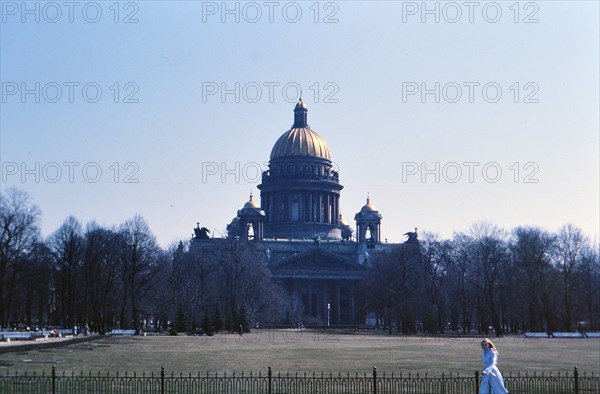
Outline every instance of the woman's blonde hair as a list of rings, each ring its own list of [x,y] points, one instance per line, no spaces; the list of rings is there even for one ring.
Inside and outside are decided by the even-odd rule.
[[[492,350],[497,354],[495,355],[499,355],[499,353],[496,347],[490,339],[486,338],[485,338],[481,341],[482,345],[483,343],[487,343]]]

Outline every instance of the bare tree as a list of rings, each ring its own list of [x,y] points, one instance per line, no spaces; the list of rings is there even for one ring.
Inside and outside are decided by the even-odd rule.
[[[271,272],[267,267],[264,260],[263,255],[249,244],[245,246],[252,249],[246,255],[244,273],[241,277],[239,283],[239,291],[242,302],[241,306],[247,313],[249,321],[254,322],[262,318],[270,316],[278,309],[276,305],[278,297],[283,294],[271,277]]]
[[[47,242],[51,251],[52,259],[52,265],[57,295],[57,305],[60,323],[68,327],[73,327],[77,321],[76,308],[79,293],[78,284],[78,278],[80,274],[82,255],[83,238],[81,225],[75,217],[69,216],[63,223],[49,238]]]
[[[180,242],[173,254],[173,265],[172,269],[171,282],[174,292],[174,301],[178,308],[183,308],[187,324],[187,332],[191,331],[200,324],[203,318],[207,318],[211,306],[214,302],[212,299],[213,295],[210,288],[209,279],[219,268],[211,253],[202,248],[194,248],[190,251],[186,251],[182,242]]]
[[[11,319],[14,292],[25,257],[30,251],[39,238],[39,224],[40,213],[39,208],[31,203],[26,193],[12,188],[0,193],[0,326],[6,326]]]
[[[83,266],[86,299],[90,311],[84,314],[83,319],[90,324],[90,328],[102,334],[106,333],[114,324],[116,312],[115,308],[122,292],[122,285],[118,280],[119,274],[122,270],[122,255],[123,239],[121,235],[113,229],[101,227],[94,223],[90,223],[87,227],[84,237]]]
[[[271,279],[270,272],[266,266],[264,255],[257,247],[255,243],[232,239],[216,240],[210,248],[201,242],[190,247],[190,255],[194,256],[192,262],[196,265],[203,268],[196,285],[206,287],[202,291],[207,301],[215,304],[216,308],[205,308],[204,315],[215,309],[224,314],[224,325],[227,330],[236,331],[245,316],[249,322],[255,322],[259,320],[278,313],[280,309],[280,302],[274,302],[280,292],[277,286]]]
[[[567,331],[571,330],[573,322],[572,319],[574,276],[575,272],[581,263],[582,255],[584,249],[586,245],[586,241],[580,229],[570,224],[561,227],[558,232],[556,242],[555,264],[561,273],[562,285],[563,316],[562,317],[562,329]]]
[[[531,331],[554,331],[554,316],[552,298],[551,252],[554,245],[554,237],[544,230],[534,227],[517,227],[512,232],[512,236],[509,245],[511,255],[512,271],[511,279],[513,292],[513,301],[512,306],[515,311],[522,304],[526,308],[525,315],[521,317],[524,321],[524,328]]]
[[[396,292],[390,292],[389,275],[392,269],[393,260],[390,258],[385,259],[381,256],[373,260],[370,266],[366,278],[359,284],[357,297],[361,306],[360,308],[361,314],[367,315],[369,312],[374,312],[376,316],[376,326],[385,330],[389,325],[391,331],[391,323],[390,321],[392,308],[396,304],[395,299]]]
[[[151,285],[149,285],[145,296],[141,303],[141,310],[150,320],[146,319],[146,326],[152,323],[155,330],[159,330],[167,326],[168,317],[174,311],[175,301],[174,295],[171,290],[171,277],[173,269],[173,248],[159,251],[157,263],[155,267]]]
[[[423,303],[422,314],[424,329],[431,333],[439,332],[444,334],[446,318],[445,289],[448,272],[448,268],[450,256],[450,244],[439,239],[435,234],[425,233],[420,242],[420,259],[419,257],[420,278],[427,302]]]
[[[470,240],[470,256],[473,260],[475,271],[477,275],[480,327],[487,335],[490,322],[497,336],[503,336],[500,311],[502,295],[502,273],[508,266],[508,255],[505,232],[496,226],[485,221],[472,226],[469,236]]]
[[[18,282],[17,291],[18,301],[14,308],[15,315],[29,327],[48,325],[50,322],[51,291],[52,283],[51,279],[52,273],[48,262],[51,258],[51,254],[49,249],[45,243],[41,242],[36,242],[25,258],[21,278]]]
[[[596,331],[600,329],[600,255],[597,247],[588,246],[583,250],[581,264],[579,267],[577,280],[579,291],[579,306],[578,310],[581,316],[587,316],[587,326],[583,322],[580,328],[581,330]]]
[[[152,233],[144,219],[140,215],[136,215],[131,219],[126,221],[120,228],[120,233],[123,239],[122,257],[123,261],[121,276],[123,288],[120,315],[120,321],[121,327],[140,327],[140,302],[150,289],[153,280],[159,268],[157,264],[160,250]]]
[[[418,273],[419,269],[419,250],[409,245],[395,245],[389,253],[380,255],[375,258],[361,290],[363,297],[367,297],[367,305],[377,311],[379,318],[383,318],[383,324],[390,334],[392,333],[392,322],[395,314],[397,323],[397,330],[406,333],[416,333],[416,310],[420,281]]]
[[[477,282],[474,271],[474,262],[470,252],[471,245],[471,241],[470,237],[461,233],[455,234],[451,242],[450,257],[448,271],[448,292],[450,300],[450,310],[451,322],[453,329],[457,330],[462,329],[463,334],[469,333],[472,325],[472,321],[478,295],[476,287]]]

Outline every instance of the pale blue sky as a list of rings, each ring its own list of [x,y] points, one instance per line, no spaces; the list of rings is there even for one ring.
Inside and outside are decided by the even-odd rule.
[[[265,2],[228,2],[229,9],[239,8],[239,24],[233,14],[223,14],[222,2],[166,1],[120,2],[118,17],[113,2],[78,2],[69,21],[69,10],[63,6],[61,18],[47,2],[27,2],[33,13],[24,13],[21,2],[2,2],[1,49],[2,94],[1,125],[2,188],[13,186],[27,191],[43,211],[42,232],[48,236],[71,213],[81,220],[116,226],[138,212],[147,220],[162,246],[189,237],[196,222],[224,234],[226,226],[259,183],[249,178],[203,174],[203,169],[224,163],[231,170],[238,166],[254,179],[256,163],[267,163],[273,143],[293,124],[294,90],[285,99],[281,87],[290,83],[301,85],[309,109],[308,122],[328,143],[343,186],[340,209],[349,223],[364,203],[368,192],[383,216],[382,236],[392,242],[404,240],[401,234],[416,227],[448,237],[477,221],[488,220],[508,229],[520,225],[537,225],[553,231],[569,221],[597,240],[599,232],[599,2],[492,2],[477,2],[471,23],[464,3],[428,2],[428,8],[439,7],[439,24],[431,13],[422,15],[422,2],[274,2],[272,23]],[[231,89],[239,82],[241,97],[202,94],[208,85],[221,87],[223,83]],[[440,83],[440,103],[432,95],[403,95],[409,85],[432,89]],[[495,184],[484,178],[481,171],[486,164],[491,178],[499,167],[503,172]],[[411,174],[416,163],[419,172],[423,164],[441,177]],[[500,87],[503,95],[493,104],[494,89],[483,96],[482,86]],[[22,86],[33,90],[40,83],[39,104],[32,93],[21,97]],[[478,163],[470,183],[467,162]],[[273,101],[269,102],[267,83],[275,83]],[[457,165],[463,171],[461,179],[451,183]],[[69,82],[75,83],[73,103],[69,102]],[[470,103],[467,83],[477,84]],[[454,24],[455,6],[459,6],[463,16]],[[256,84],[262,87],[262,96],[254,101]],[[102,89],[102,96],[93,102],[96,85]],[[463,96],[453,104],[457,84]],[[61,99],[56,99],[56,85],[63,87]],[[85,98],[81,92],[85,84],[91,85]],[[126,174],[139,183],[124,183]],[[503,14],[492,24],[498,7]],[[303,14],[292,24],[297,8]],[[524,183],[527,174],[538,183]],[[92,24],[98,8],[103,14]],[[514,162],[520,167],[516,183]],[[116,180],[114,162],[121,168]],[[538,23],[523,23],[527,16]],[[122,23],[128,17],[137,23]],[[335,23],[323,23],[327,16]]]

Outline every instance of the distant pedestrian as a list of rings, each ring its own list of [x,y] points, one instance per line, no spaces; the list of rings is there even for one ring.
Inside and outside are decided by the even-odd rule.
[[[483,350],[482,360],[483,366],[482,376],[479,394],[506,394],[510,392],[505,387],[503,378],[497,366],[497,357],[499,354],[494,344],[488,339],[486,338],[480,343]]]
[[[86,338],[88,336],[89,328],[88,324],[86,323],[83,328],[83,333]]]
[[[239,335],[242,336],[243,334],[243,327],[241,324],[239,327]]]

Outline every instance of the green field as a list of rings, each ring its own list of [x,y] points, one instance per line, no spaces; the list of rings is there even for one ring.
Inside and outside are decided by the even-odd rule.
[[[52,365],[56,365],[57,372],[136,372],[157,373],[163,365],[168,372],[198,373],[266,372],[268,365],[272,366],[274,372],[370,373],[375,366],[379,373],[427,373],[435,375],[454,373],[471,375],[481,367],[480,338],[454,338],[393,336],[368,334],[328,333],[321,332],[265,329],[241,336],[231,334],[208,337],[189,336],[107,337],[93,341],[56,348],[0,354],[0,373],[20,371],[49,373]],[[582,372],[600,374],[600,339],[525,339],[521,337],[508,336],[495,341],[500,353],[500,368],[505,373],[529,372],[544,373],[563,371],[571,373],[575,365]]]

